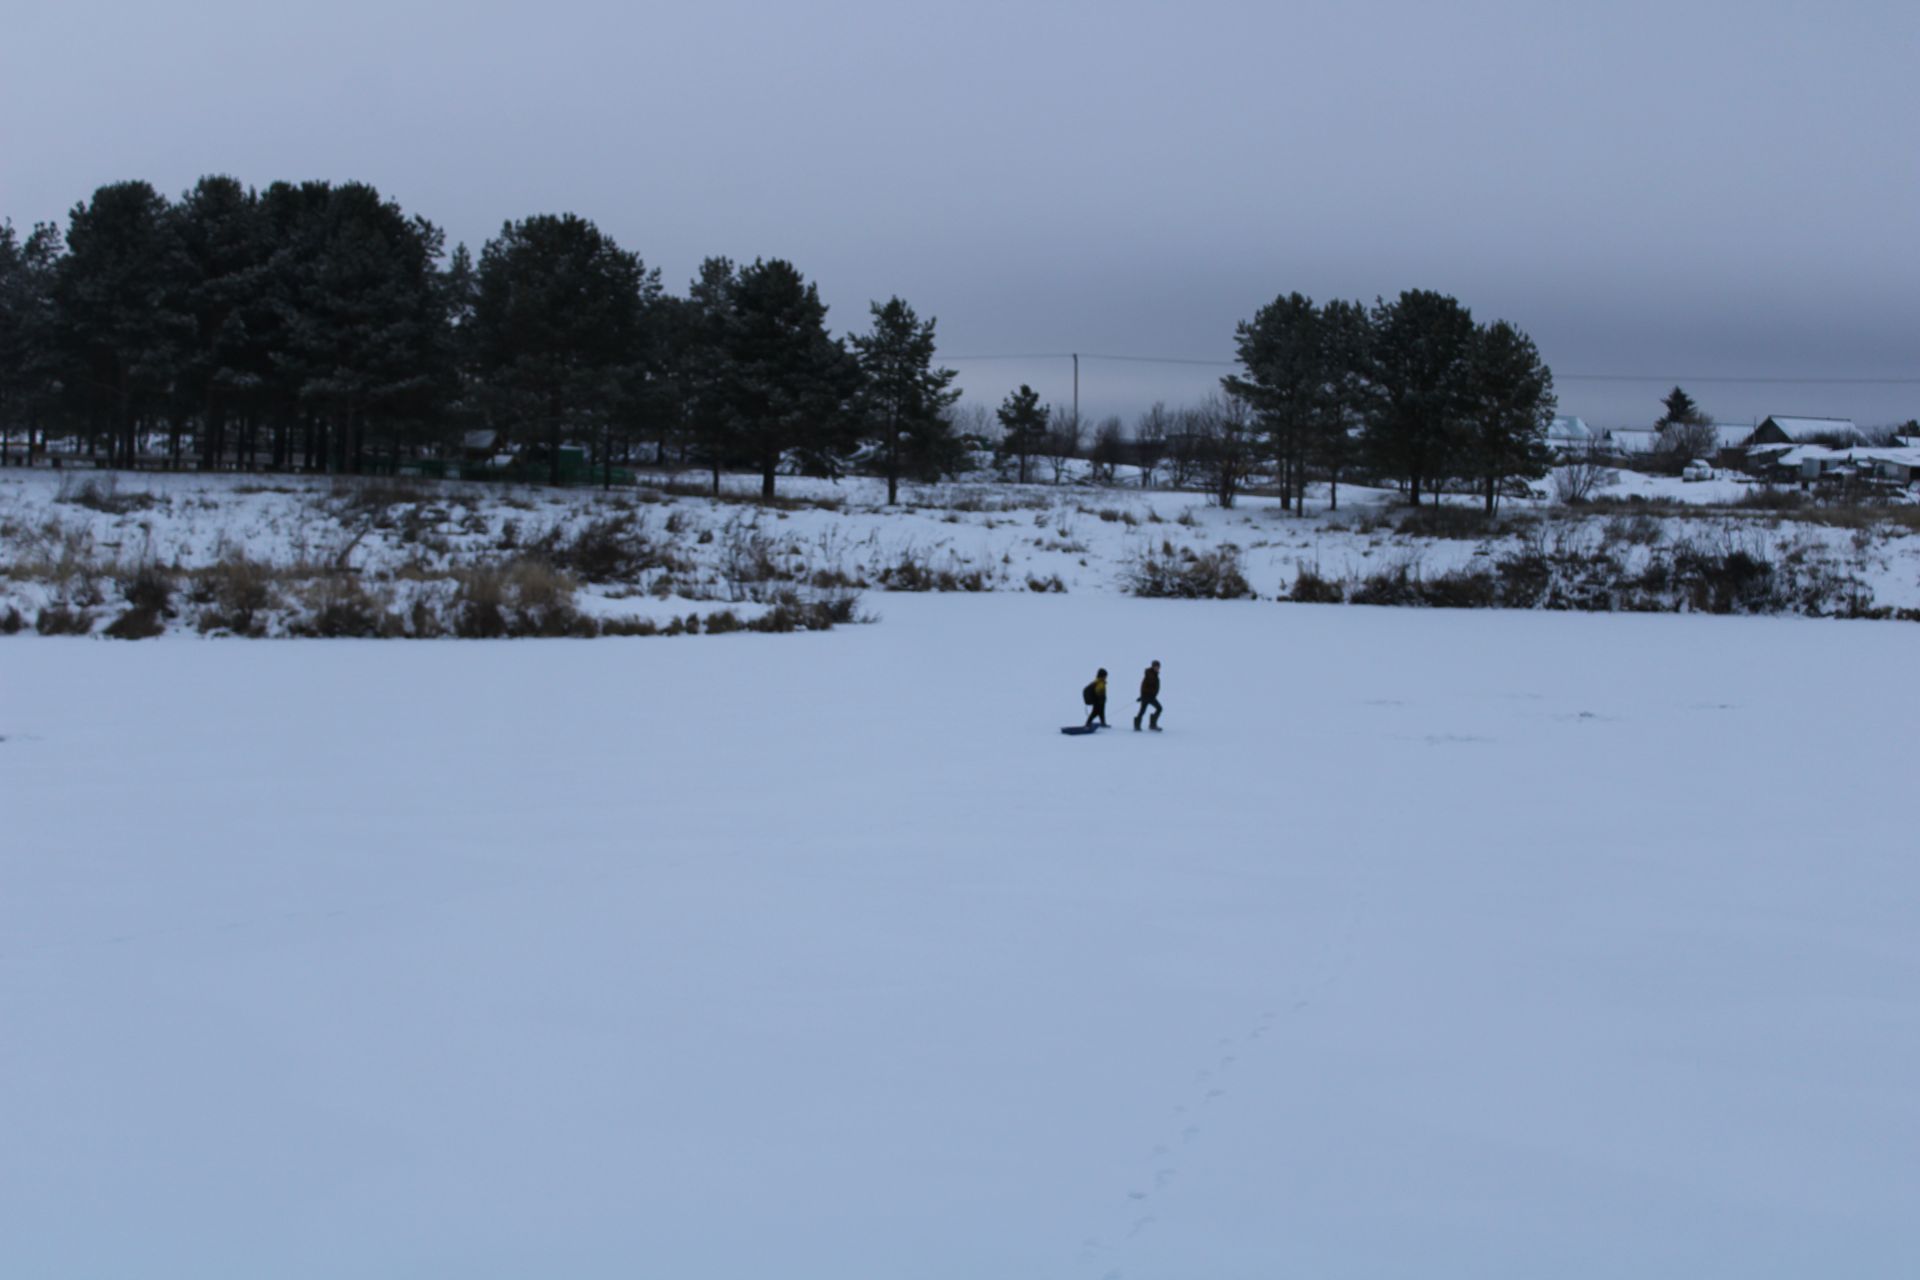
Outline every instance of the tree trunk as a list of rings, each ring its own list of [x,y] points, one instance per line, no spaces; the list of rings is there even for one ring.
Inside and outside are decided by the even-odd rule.
[[[777,454],[772,454],[763,459],[762,468],[762,499],[770,501],[776,497],[776,480],[778,460]]]
[[[900,465],[899,434],[897,426],[890,426],[888,440],[887,463],[888,497],[887,502],[889,506],[897,505]]]
[[[122,366],[119,382],[116,419],[114,424],[115,434],[118,438],[114,443],[110,466],[116,462],[119,467],[130,467],[132,462],[135,428],[132,418],[130,389],[126,372]]]

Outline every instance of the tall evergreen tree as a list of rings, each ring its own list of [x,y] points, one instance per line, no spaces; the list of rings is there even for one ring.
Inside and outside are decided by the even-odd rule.
[[[728,390],[729,346],[739,274],[736,264],[723,256],[704,260],[684,302],[671,307],[667,321],[668,384],[675,407],[674,420],[681,439],[708,465],[714,496],[721,494],[722,476],[736,446],[730,429],[731,415]]]
[[[1358,453],[1357,434],[1365,422],[1374,384],[1372,369],[1372,320],[1364,304],[1335,299],[1321,307],[1318,334],[1320,346],[1319,369],[1323,380],[1317,405],[1310,452],[1329,478],[1329,509],[1337,509],[1338,484]]]
[[[570,214],[537,216],[507,225],[482,251],[474,307],[475,346],[492,403],[523,430],[544,439],[552,479],[560,479],[560,448],[569,432],[602,433],[637,366],[647,363],[645,311],[660,292],[659,277],[584,218]]]
[[[445,240],[437,227],[404,211],[366,184],[351,183],[310,193],[321,198],[302,229],[306,255],[295,275],[285,357],[297,371],[297,394],[321,427],[316,459],[331,470],[359,470],[369,438],[380,439],[396,457],[408,430],[423,430],[440,408],[434,397],[445,384],[435,365],[445,351],[445,315],[436,275]]]
[[[933,368],[935,319],[921,322],[907,303],[896,296],[884,304],[872,303],[873,327],[871,333],[850,339],[864,376],[858,401],[863,434],[876,445],[888,486],[888,504],[897,504],[900,475],[909,469],[936,477],[954,465],[959,448],[945,411],[960,395],[952,386],[957,371]]]
[[[1455,469],[1472,401],[1472,360],[1477,333],[1469,311],[1451,296],[1413,289],[1391,302],[1379,302],[1373,311],[1374,393],[1365,435],[1366,447],[1380,471],[1407,479],[1411,501],[1418,506],[1423,485],[1435,488]]]
[[[1482,487],[1487,515],[1495,514],[1501,484],[1513,478],[1537,479],[1548,472],[1550,459],[1545,440],[1556,403],[1550,370],[1544,365],[1531,338],[1504,320],[1478,330],[1472,360],[1472,408],[1463,452],[1468,470]]]
[[[134,181],[105,185],[71,211],[66,237],[68,252],[60,262],[54,288],[65,344],[72,357],[80,395],[96,434],[108,439],[110,462],[130,466],[136,457],[139,422],[162,409],[162,399],[170,392],[190,341],[190,320],[178,308],[186,269],[167,201],[145,182]]]
[[[259,310],[267,302],[267,271],[273,249],[257,195],[231,177],[205,176],[173,208],[173,220],[187,271],[180,302],[194,329],[174,402],[176,414],[197,418],[200,465],[204,470],[218,466],[226,454],[230,419],[256,409],[255,398],[271,377],[271,354],[255,335]],[[176,418],[174,448],[177,462],[179,422]]]
[[[1251,321],[1242,321],[1236,328],[1236,352],[1244,372],[1221,379],[1226,393],[1244,402],[1256,417],[1280,477],[1283,507],[1303,509],[1306,460],[1325,385],[1318,312],[1309,298],[1295,291],[1262,307]]]
[[[833,472],[855,439],[855,425],[848,407],[860,381],[860,368],[843,344],[829,336],[825,326],[826,308],[816,289],[790,262],[760,259],[740,270],[734,281],[724,327],[725,362],[721,385],[726,433],[736,452],[751,461],[761,476],[763,498],[776,497],[776,479],[783,456],[794,453],[805,465]]]
[[[1038,394],[1028,385],[1022,384],[1016,391],[1009,394],[996,412],[1003,431],[999,452],[1002,458],[1011,457],[1018,460],[1018,483],[1028,484],[1030,459],[1044,449],[1049,432],[1049,409],[1041,405]]]
[[[477,268],[467,245],[459,242],[449,256],[445,268],[438,273],[436,282],[445,323],[441,336],[444,350],[438,364],[444,381],[443,396],[446,407],[446,431],[457,435],[483,421],[484,410],[479,380],[474,315],[478,291]]]
[[[49,224],[38,224],[22,242],[11,222],[0,222],[0,465],[9,460],[16,431],[24,437],[23,461],[32,462],[57,383],[58,354],[56,346],[54,283],[61,244],[59,229]]]

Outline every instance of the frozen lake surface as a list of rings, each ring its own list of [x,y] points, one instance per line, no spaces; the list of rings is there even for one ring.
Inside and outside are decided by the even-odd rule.
[[[866,597],[883,622],[819,635],[535,642],[6,641],[0,662],[0,1255],[14,1276],[872,1277],[1268,1280],[1272,1277],[1916,1276],[1920,1261],[1920,872],[1913,821],[1914,635],[1904,624],[1151,602],[1082,596]],[[1113,734],[1067,739],[1082,684],[1103,664],[1114,673]],[[1125,729],[1141,667],[1165,662],[1166,734]]]

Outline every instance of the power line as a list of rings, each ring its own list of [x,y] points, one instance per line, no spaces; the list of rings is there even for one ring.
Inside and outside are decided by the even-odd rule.
[[[1688,376],[1564,373],[1554,372],[1555,381],[1606,381],[1625,382],[1719,384],[1796,384],[1819,385],[1920,385],[1920,377],[1897,377],[1885,378],[1863,377],[1745,376]]]
[[[1633,383],[1787,385],[1866,385],[1889,386],[1920,385],[1920,377],[1673,375],[1562,372],[1554,371],[1555,382],[1581,381]],[[1058,352],[1029,352],[983,355],[939,356],[944,362],[984,362],[1030,360],[1070,360],[1074,358],[1118,362],[1231,368],[1238,367],[1238,361],[1164,356]]]

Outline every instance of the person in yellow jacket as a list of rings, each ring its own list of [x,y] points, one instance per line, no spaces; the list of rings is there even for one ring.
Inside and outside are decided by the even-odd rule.
[[[1092,682],[1083,689],[1083,700],[1089,708],[1085,727],[1108,727],[1106,717],[1107,669],[1101,668]]]

